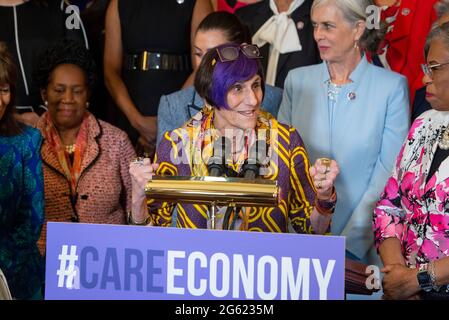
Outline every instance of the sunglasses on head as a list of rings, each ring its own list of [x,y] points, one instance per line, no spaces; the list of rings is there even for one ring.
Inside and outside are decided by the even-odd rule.
[[[257,59],[262,58],[258,46],[250,44],[244,44],[237,47],[231,46],[227,47],[217,48],[216,50],[219,58],[221,62],[225,62],[232,61],[238,59],[239,53],[240,50],[246,57],[253,59]]]

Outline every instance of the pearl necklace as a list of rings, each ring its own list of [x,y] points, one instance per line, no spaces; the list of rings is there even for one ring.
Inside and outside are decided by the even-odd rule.
[[[443,150],[449,150],[449,124],[444,131],[442,133],[440,137],[440,141],[438,143],[439,148]]]

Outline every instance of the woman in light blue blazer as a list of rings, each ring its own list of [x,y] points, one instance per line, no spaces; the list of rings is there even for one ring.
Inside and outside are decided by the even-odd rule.
[[[193,42],[194,52],[195,66],[198,66],[204,54],[210,49],[222,44],[230,42],[237,43],[251,42],[246,30],[237,17],[230,13],[221,11],[209,14],[199,25]],[[158,124],[157,145],[158,145],[164,133],[180,127],[204,106],[204,102],[192,86],[187,88],[161,97],[158,109]],[[276,116],[282,99],[282,89],[272,86],[266,85],[264,99],[262,102],[262,108],[267,111]]]
[[[324,157],[335,159],[340,167],[340,174],[335,183],[338,200],[331,226],[332,234],[346,236],[347,256],[367,263],[380,265],[380,260],[375,252],[372,225],[374,207],[393,168],[394,163],[409,128],[409,110],[408,91],[406,79],[400,75],[368,63],[363,51],[377,48],[379,30],[367,28],[366,8],[374,3],[370,0],[315,0],[312,7],[312,19],[314,26],[314,36],[319,48],[323,64],[298,68],[291,71],[286,79],[282,101],[278,116],[279,121],[293,125],[300,132],[310,156],[311,161]]]

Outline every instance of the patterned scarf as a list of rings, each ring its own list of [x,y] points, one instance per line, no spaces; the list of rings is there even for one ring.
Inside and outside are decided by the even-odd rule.
[[[191,171],[193,176],[208,176],[207,164],[209,159],[213,154],[214,142],[221,136],[219,130],[215,128],[213,124],[214,116],[214,109],[207,106],[195,115],[187,125],[187,132],[190,136],[185,140],[190,141],[189,145],[184,145],[184,149],[190,160]],[[271,115],[261,111],[258,117],[255,129],[244,130],[242,137],[246,142],[242,151],[237,154],[233,159],[228,159],[227,165],[236,172],[240,172],[243,165],[248,156],[248,150],[257,139],[263,140],[270,144],[270,132]]]
[[[86,149],[88,136],[88,119],[91,114],[86,112],[77,135],[75,145],[75,149],[73,155],[73,163],[71,163],[69,155],[61,141],[59,134],[50,117],[50,113],[46,113],[46,124],[44,128],[44,137],[48,142],[51,148],[58,160],[63,170],[66,177],[70,182],[71,190],[71,194],[75,196],[77,183],[81,173],[81,166],[84,153]]]

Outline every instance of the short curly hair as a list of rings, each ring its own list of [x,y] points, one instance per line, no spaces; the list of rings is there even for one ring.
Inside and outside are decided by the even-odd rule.
[[[62,64],[72,64],[77,66],[85,72],[87,86],[91,92],[94,89],[97,81],[96,65],[89,50],[85,48],[83,44],[76,40],[64,38],[46,48],[39,57],[38,63],[34,71],[34,77],[36,82],[40,89],[45,89],[49,83],[51,74],[56,67]]]
[[[248,57],[240,50],[241,44],[235,43],[225,43],[210,50],[204,55],[198,68],[194,81],[194,86],[199,95],[205,99],[207,103],[214,107],[228,109],[230,108],[227,102],[227,95],[232,86],[238,82],[247,81],[257,74],[261,79],[261,85],[263,96],[265,92],[264,74],[262,66],[258,59],[253,59]],[[238,56],[235,60],[223,62],[221,62],[217,51],[227,47],[233,47],[238,48]]]

